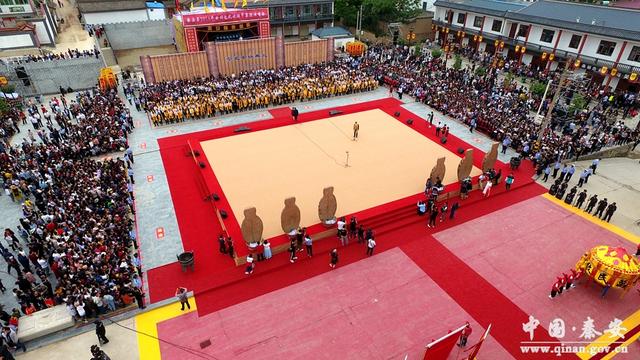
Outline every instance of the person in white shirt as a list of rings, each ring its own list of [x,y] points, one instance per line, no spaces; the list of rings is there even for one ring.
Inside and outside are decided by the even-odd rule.
[[[376,245],[376,242],[374,238],[372,237],[370,237],[367,242],[367,249],[366,253],[368,256],[372,256],[373,254],[374,249]]]

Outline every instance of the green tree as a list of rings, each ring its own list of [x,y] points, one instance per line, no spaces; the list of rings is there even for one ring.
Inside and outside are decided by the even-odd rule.
[[[544,82],[537,81],[532,84],[531,83],[530,89],[531,93],[539,97],[542,97],[544,94],[546,88],[546,84],[542,83]]]
[[[350,26],[355,26],[357,21],[357,15],[362,4],[363,11],[362,28],[378,34],[382,31],[386,31],[386,29],[378,29],[378,21],[389,22],[404,22],[416,16],[420,11],[420,0],[335,0],[335,14],[341,21],[343,25]]]
[[[459,54],[455,54],[454,58],[454,62],[453,65],[452,65],[455,70],[460,70],[462,67],[462,59],[460,55]]]
[[[5,84],[7,85],[3,85],[0,89],[3,93],[14,93],[16,88],[14,84]]]
[[[580,111],[584,110],[587,106],[587,102],[585,98],[580,94],[575,94],[572,99],[570,103],[569,109],[569,113],[574,114],[579,111]]]
[[[5,99],[1,98],[0,99],[0,115],[4,115],[9,109],[9,105]]]
[[[437,48],[436,48],[431,51],[431,53],[432,57],[436,59],[441,57],[443,54],[442,50]]]
[[[482,67],[478,67],[475,71],[475,75],[481,77],[485,76],[487,71],[486,68]]]

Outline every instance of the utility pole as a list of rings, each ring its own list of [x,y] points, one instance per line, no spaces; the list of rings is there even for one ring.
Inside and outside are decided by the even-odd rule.
[[[357,38],[360,42],[361,38],[362,20],[363,16],[363,4],[361,4],[360,9],[358,13],[358,15],[356,27]]]
[[[569,70],[573,61],[569,58],[567,58],[565,68],[562,73],[560,77],[558,85],[557,84],[556,92],[553,97],[550,104],[545,117],[540,126],[540,129],[538,135],[538,142],[540,142],[543,136],[545,130],[550,124],[553,111],[557,103],[560,98],[564,84],[567,80],[570,74]]]

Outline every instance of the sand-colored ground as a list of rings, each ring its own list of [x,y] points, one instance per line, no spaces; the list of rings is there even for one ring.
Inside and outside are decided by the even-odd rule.
[[[282,234],[280,217],[285,198],[294,196],[301,211],[301,226],[319,223],[318,204],[325,187],[333,185],[338,204],[338,216],[359,211],[424,191],[424,183],[438,157],[446,157],[447,172],[444,183],[456,182],[456,171],[460,158],[378,109],[273,129],[202,142],[202,147],[218,179],[238,221],[242,222],[244,208],[255,206],[264,223],[263,237],[267,238]],[[353,125],[356,120],[360,125],[360,135],[357,141],[352,141]],[[349,166],[345,167],[347,150],[349,154]],[[474,168],[471,175],[478,175],[481,170]]]

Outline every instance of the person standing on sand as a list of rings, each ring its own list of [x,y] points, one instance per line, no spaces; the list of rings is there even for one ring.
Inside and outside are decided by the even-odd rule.
[[[359,129],[360,126],[359,125],[357,121],[356,121],[353,126],[353,139],[354,141],[358,139]]]

